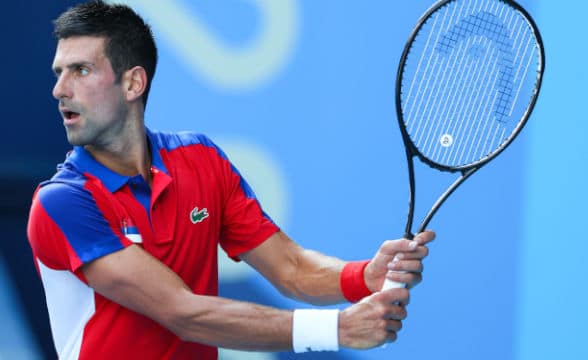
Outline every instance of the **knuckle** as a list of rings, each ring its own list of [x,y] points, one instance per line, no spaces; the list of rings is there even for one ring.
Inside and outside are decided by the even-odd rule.
[[[379,331],[377,332],[376,341],[380,344],[384,343],[388,341],[389,335],[390,333],[384,329],[385,330]]]
[[[419,271],[422,265],[421,261],[417,259],[410,262],[409,266],[410,270],[415,271]]]
[[[381,305],[377,310],[376,315],[378,319],[385,319],[390,310],[388,307],[388,306]]]
[[[428,247],[423,247],[422,254],[423,252],[423,257],[425,257],[429,255],[429,251]]]
[[[394,331],[388,333],[387,338],[388,342],[393,342],[397,340],[397,336],[396,332],[392,332]]]
[[[389,247],[390,240],[387,240],[383,242],[382,243],[379,248],[379,252],[383,252],[387,247]]]
[[[380,246],[378,252],[383,254],[392,255],[390,254],[396,251],[396,247],[395,245],[396,241],[394,240],[385,240]]]
[[[413,282],[414,278],[414,274],[412,273],[404,273],[406,274],[401,274],[401,282],[405,284],[408,284]]]
[[[392,310],[388,316],[388,318],[391,320],[400,321],[406,319],[407,315],[407,313],[405,309],[403,307],[397,306],[393,311]]]
[[[397,240],[387,240],[383,242],[382,247],[394,247],[394,245],[399,241]]]
[[[407,318],[407,312],[405,308],[401,308],[400,314],[399,314],[401,319],[403,320]]]

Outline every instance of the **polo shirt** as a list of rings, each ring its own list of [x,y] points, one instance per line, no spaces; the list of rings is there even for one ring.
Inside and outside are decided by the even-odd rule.
[[[250,187],[220,148],[204,135],[187,132],[165,133],[147,130],[152,160],[152,184],[151,188],[140,175],[128,177],[118,174],[99,163],[82,147],[74,147],[52,178],[40,184],[33,197],[27,232],[35,263],[44,287],[55,347],[61,359],[217,359],[217,349],[206,345],[185,342],[149,318],[127,309],[95,292],[88,285],[81,270],[84,264],[134,244],[141,247],[175,272],[196,294],[218,296],[217,248],[219,244],[229,256],[238,261],[239,255],[256,247],[279,229],[264,212]]]

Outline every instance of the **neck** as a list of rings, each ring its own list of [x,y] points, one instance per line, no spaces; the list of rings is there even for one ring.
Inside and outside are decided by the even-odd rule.
[[[141,118],[127,121],[127,124],[118,136],[111,142],[107,145],[98,147],[93,145],[86,145],[85,149],[99,162],[110,169],[122,175],[129,176],[141,175],[151,185],[151,160],[150,147],[147,138],[145,126]]]

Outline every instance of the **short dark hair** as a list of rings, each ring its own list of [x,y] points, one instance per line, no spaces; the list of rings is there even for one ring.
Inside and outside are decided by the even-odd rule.
[[[157,49],[150,26],[134,11],[130,7],[123,5],[111,5],[99,0],[95,0],[86,3],[80,4],[70,8],[54,21],[54,33],[57,40],[78,36],[93,36],[105,38],[105,54],[109,59],[117,81],[121,81],[123,73],[135,66],[141,66],[146,70],[148,81],[142,102],[146,105],[149,91],[156,67],[157,61]]]

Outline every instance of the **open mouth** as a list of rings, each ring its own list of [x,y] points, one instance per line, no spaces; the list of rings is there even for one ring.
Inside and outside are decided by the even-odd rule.
[[[70,111],[64,111],[63,113],[64,119],[68,121],[72,121],[76,120],[79,116],[80,114],[76,112]]]

